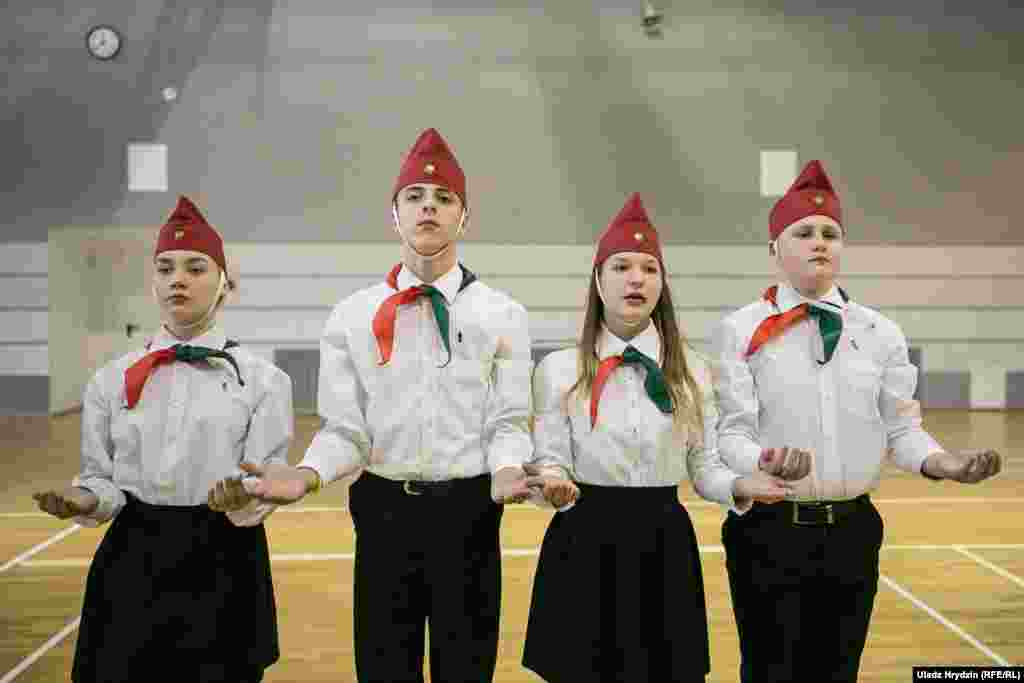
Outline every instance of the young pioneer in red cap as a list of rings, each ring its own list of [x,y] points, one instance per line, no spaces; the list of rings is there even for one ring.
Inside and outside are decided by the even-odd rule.
[[[496,663],[501,589],[499,527],[504,503],[526,500],[533,487],[554,496],[559,486],[524,472],[522,464],[533,451],[528,429],[531,357],[527,313],[521,305],[486,284],[458,260],[457,247],[468,217],[466,180],[462,170],[441,135],[431,128],[421,135],[404,161],[390,196],[400,244],[401,261],[379,283],[341,300],[329,318],[322,335],[318,407],[324,422],[298,468],[269,468],[260,472],[255,494],[269,501],[292,502],[325,484],[362,470],[350,490],[350,507],[357,535],[354,581],[354,634],[358,681],[423,681],[424,631],[428,620],[432,681],[491,681]]]
[[[217,683],[256,683],[279,655],[274,596],[266,537],[262,522],[274,507],[247,497],[239,480],[243,463],[259,466],[285,462],[293,431],[291,382],[285,373],[227,338],[215,318],[230,287],[221,238],[191,201],[183,196],[156,239],[152,290],[163,319],[161,330],[143,347],[101,367],[85,388],[82,413],[82,471],[69,489],[35,493],[39,508],[60,518],[71,518],[88,527],[112,521],[93,559],[87,578],[71,680],[77,683],[150,680],[155,666],[171,680]]]
[[[691,519],[678,500],[678,485],[688,475],[699,495],[731,507],[749,508],[753,499],[782,501],[789,483],[764,473],[741,477],[721,464],[713,442],[715,410],[702,362],[687,347],[676,321],[658,234],[637,195],[633,195],[600,238],[593,266],[580,346],[550,353],[538,364],[533,381],[535,411],[535,466],[576,482],[580,495],[574,506],[556,513],[545,535],[536,572],[523,663],[551,683],[633,681],[703,681],[709,670],[708,631],[699,551]]]
[[[845,236],[839,197],[819,161],[811,161],[769,214],[770,252],[784,277],[753,303],[722,320],[713,333],[714,386],[719,402],[718,443],[725,463],[740,473],[784,473],[795,467],[793,448],[811,452],[810,476],[796,484],[789,501],[756,505],[744,514],[729,512],[722,533],[742,656],[741,681],[856,681],[877,587],[884,524],[868,494],[877,487],[887,451],[896,467],[926,476],[974,483],[999,472],[1001,457],[995,452],[948,453],[923,428],[915,391],[918,370],[910,363],[905,335],[893,321],[854,300],[837,284]],[[776,449],[771,457],[763,457],[765,447]]]

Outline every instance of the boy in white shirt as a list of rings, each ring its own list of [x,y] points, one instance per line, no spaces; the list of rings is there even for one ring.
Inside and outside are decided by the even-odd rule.
[[[522,467],[533,451],[529,433],[531,352],[526,309],[503,293],[491,288],[458,261],[456,249],[468,219],[466,180],[461,168],[442,137],[431,128],[419,137],[403,164],[391,194],[395,228],[401,240],[401,260],[381,282],[341,300],[327,321],[321,342],[318,408],[324,422],[298,468],[250,469],[257,479],[247,485],[251,494],[272,502],[291,502],[327,483],[363,469],[350,490],[350,508],[356,530],[354,633],[357,676],[360,682],[422,682],[425,623],[429,618],[431,678],[436,681],[491,681],[496,663],[501,586],[499,532],[503,503],[525,501],[533,487],[555,490],[538,477],[528,477]]]
[[[918,372],[909,360],[906,340],[898,325],[876,311],[854,302],[837,284],[845,235],[839,198],[819,161],[811,161],[770,212],[770,251],[787,280],[768,289],[760,299],[722,320],[713,333],[714,384],[719,406],[718,441],[723,460],[735,471],[781,473],[792,467],[791,458],[761,456],[765,447],[806,449],[813,455],[810,476],[796,484],[791,501],[756,506],[744,515],[729,514],[722,531],[742,656],[741,681],[856,681],[878,581],[878,555],[883,535],[883,523],[868,494],[878,485],[883,459],[889,451],[896,466],[932,478],[976,482],[998,473],[1001,459],[996,452],[947,453],[922,427],[919,405],[913,398]]]

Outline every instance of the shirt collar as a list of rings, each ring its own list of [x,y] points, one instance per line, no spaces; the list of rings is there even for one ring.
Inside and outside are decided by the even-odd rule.
[[[463,276],[461,268],[457,262],[449,271],[430,284],[441,292],[449,304],[453,303],[456,295],[461,287]],[[417,275],[403,265],[399,272],[397,280],[399,292],[414,286],[425,284]]]
[[[776,300],[779,311],[784,313],[806,302],[812,305],[818,305],[823,301],[833,306],[825,306],[826,309],[843,311],[847,307],[837,287],[834,283],[826,294],[818,300],[808,299],[801,294],[788,282],[778,284]]]
[[[609,357],[621,354],[627,346],[632,346],[642,353],[660,364],[660,336],[654,323],[650,320],[646,329],[629,341],[623,340],[610,331],[603,322],[597,342],[598,359],[602,361]]]
[[[224,348],[227,340],[225,334],[218,324],[197,337],[186,341],[175,337],[162,325],[159,331],[153,338],[148,347],[149,352],[165,349],[177,344],[206,347],[220,350]]]

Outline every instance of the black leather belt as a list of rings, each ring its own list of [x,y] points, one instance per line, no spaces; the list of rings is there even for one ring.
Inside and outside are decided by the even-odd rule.
[[[829,526],[837,524],[870,501],[869,494],[863,494],[856,498],[844,501],[798,502],[787,501],[781,504],[791,507],[790,518],[794,525],[805,526]]]
[[[403,491],[408,495],[446,495],[450,493],[459,480],[432,481],[410,480],[401,481]]]
[[[490,484],[490,474],[483,474],[471,477],[440,480],[394,479],[376,474],[366,470],[360,476],[356,483],[362,482],[361,486],[367,490],[378,490],[381,496],[393,493],[398,495],[443,497],[448,496],[474,496],[483,490],[489,490]]]

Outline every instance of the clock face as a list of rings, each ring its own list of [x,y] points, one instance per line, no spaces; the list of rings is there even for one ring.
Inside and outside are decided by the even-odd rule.
[[[121,40],[120,35],[113,27],[107,26],[97,26],[90,30],[87,35],[87,46],[90,52],[95,58],[103,60],[109,60],[116,56],[120,49],[121,45]]]

